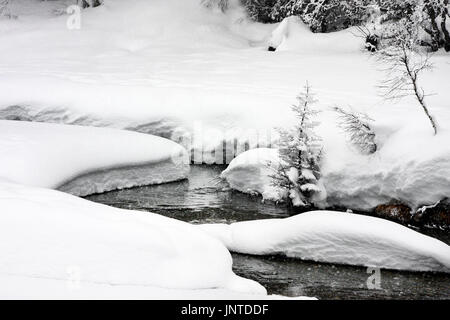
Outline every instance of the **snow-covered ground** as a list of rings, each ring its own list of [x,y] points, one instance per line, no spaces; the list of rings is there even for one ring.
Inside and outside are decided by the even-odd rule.
[[[157,215],[116,209],[95,204],[48,188],[83,195],[120,188],[184,179],[189,171],[186,150],[170,140],[116,129],[126,129],[164,136],[195,150],[195,163],[229,156],[211,150],[222,150],[224,140],[232,143],[224,148],[240,154],[248,146],[273,146],[278,138],[274,128],[292,126],[295,120],[289,107],[307,80],[317,94],[320,126],[318,130],[324,145],[322,179],[328,194],[326,205],[337,205],[366,210],[395,199],[413,206],[435,203],[450,194],[450,95],[446,78],[450,71],[448,55],[440,52],[433,57],[435,72],[424,75],[422,84],[432,95],[427,97],[430,108],[439,123],[439,134],[435,137],[423,112],[411,97],[395,103],[380,99],[376,86],[385,76],[380,65],[367,53],[362,51],[363,42],[349,30],[327,35],[313,35],[294,18],[280,24],[266,25],[249,22],[235,0],[227,14],[201,7],[198,0],[107,0],[103,6],[81,11],[80,29],[69,29],[66,22],[77,17],[60,14],[71,1],[15,0],[9,9],[15,19],[0,18],[0,119],[41,121],[81,125],[85,127],[0,120],[0,297],[122,298],[185,297],[265,297],[266,291],[258,283],[236,276],[231,269],[231,256],[221,241],[231,250],[251,254],[279,254],[319,261],[383,267],[395,269],[448,271],[450,254],[447,245],[390,222],[351,214],[314,212],[284,220],[274,220],[196,227]],[[246,152],[222,174],[237,190],[257,192],[273,200],[275,192],[268,183],[267,159],[276,162],[276,150]],[[331,106],[350,106],[373,117],[378,152],[369,156],[360,155],[348,144]],[[277,52],[267,52],[268,45],[277,46]],[[20,288],[28,288],[29,297]]]
[[[398,224],[382,219],[353,214],[327,211],[313,211],[289,218],[241,222],[228,225],[201,225],[200,227],[223,242],[231,251],[245,254],[264,255],[282,254],[291,257],[314,261],[393,269],[419,271],[436,271],[450,273],[450,246],[438,240],[421,234]]]
[[[317,108],[323,111],[317,118],[322,123],[318,130],[323,139],[324,149],[323,179],[329,195],[328,204],[367,209],[395,198],[412,206],[432,204],[450,194],[450,128],[449,93],[446,78],[450,71],[448,54],[438,53],[432,59],[436,69],[424,75],[422,83],[427,93],[435,94],[427,97],[430,108],[440,125],[438,137],[434,137],[427,118],[412,97],[397,102],[385,101],[378,95],[377,85],[385,78],[383,69],[369,53],[363,51],[363,41],[350,30],[324,35],[314,35],[292,17],[281,24],[267,25],[249,22],[235,1],[227,14],[201,7],[198,0],[132,0],[128,1],[110,0],[100,7],[82,11],[80,30],[69,30],[66,25],[70,15],[56,16],[51,14],[54,8],[61,10],[61,2],[47,2],[43,8],[40,1],[17,0],[11,9],[18,19],[0,19],[0,117],[122,128],[158,134],[184,143],[190,148],[202,151],[222,148],[222,140],[228,140],[233,144],[226,148],[242,152],[244,144],[270,146],[276,138],[275,127],[292,125],[294,120],[290,108],[307,79],[319,98]],[[330,107],[351,105],[356,111],[367,112],[375,121],[374,126],[379,152],[372,156],[361,156],[348,144],[344,133],[338,128],[335,114]],[[211,157],[198,152],[196,162],[209,161]],[[267,52],[269,44],[279,46],[276,52]]]
[[[264,200],[279,201],[284,197],[283,190],[272,185],[273,181],[271,177],[276,173],[279,167],[280,161],[277,149],[261,148],[256,148],[243,153],[231,161],[227,169],[222,172],[221,178],[226,180],[229,183],[230,187],[241,192],[251,194],[261,194]]]
[[[323,170],[323,177],[322,182],[326,190],[326,198],[314,204],[320,207],[339,206],[361,210],[372,210],[378,205],[396,200],[409,205],[414,209],[421,205],[432,204],[436,203],[450,195],[450,151],[447,136],[443,134],[430,139],[418,137],[414,140],[403,141],[391,140],[377,154],[366,156],[356,154],[348,155],[342,154],[331,163],[332,159],[327,158]],[[281,201],[285,196],[286,191],[274,186],[272,177],[279,166],[280,160],[277,149],[258,148],[248,151],[241,154],[233,160],[221,176],[229,183],[232,188],[245,193],[262,195],[264,200]],[[416,147],[420,152],[411,153]]]
[[[189,162],[187,153],[184,148],[170,140],[155,136],[114,129],[14,121],[0,120],[0,178],[26,185],[58,189],[77,195],[85,195],[129,187],[170,182],[187,178],[189,171]]]
[[[169,296],[171,291],[175,296],[188,296],[191,290],[210,290],[193,294],[205,297],[208,292],[213,296],[216,288],[220,297],[247,296],[251,295],[264,296],[267,290],[255,282],[238,277],[231,271],[232,261],[230,253],[221,243],[189,224],[154,214],[123,210],[93,203],[58,191],[24,186],[0,181],[0,294],[2,298],[26,297],[41,298],[57,296],[71,298],[82,297],[97,298],[140,297],[153,298],[161,292],[165,296]]]

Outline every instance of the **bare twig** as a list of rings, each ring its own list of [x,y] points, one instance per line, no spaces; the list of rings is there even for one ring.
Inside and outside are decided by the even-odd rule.
[[[383,90],[383,94],[386,99],[400,99],[409,96],[414,96],[424,111],[432,126],[435,136],[438,131],[436,122],[434,118],[431,114],[425,99],[427,95],[419,83],[419,77],[425,71],[433,67],[430,61],[430,54],[412,50],[415,46],[406,38],[401,38],[399,34],[396,40],[396,45],[386,50],[379,55],[379,60],[388,67],[385,70],[387,76],[386,80],[382,81],[379,87]]]

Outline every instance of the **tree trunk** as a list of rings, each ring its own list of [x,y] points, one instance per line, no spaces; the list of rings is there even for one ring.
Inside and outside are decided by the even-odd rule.
[[[450,50],[450,34],[448,30],[447,29],[446,22],[448,14],[449,16],[448,5],[449,0],[444,0],[444,7],[441,14],[442,21],[441,22],[441,28],[444,35],[444,48],[448,53]]]
[[[424,8],[427,12],[428,16],[430,17],[431,29],[425,28],[424,29],[431,37],[431,50],[434,52],[439,50],[440,44],[440,32],[439,27],[436,20],[437,16],[436,12],[432,4],[428,3],[427,3]]]

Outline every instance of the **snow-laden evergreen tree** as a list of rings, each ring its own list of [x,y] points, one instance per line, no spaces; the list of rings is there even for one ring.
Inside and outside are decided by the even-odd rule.
[[[450,17],[449,12],[449,0],[424,0],[419,4],[419,9],[421,13],[420,19],[418,22],[420,26],[428,35],[430,40],[424,44],[429,46],[432,51],[437,51],[439,48],[444,47],[446,51],[450,51],[450,35],[447,26],[447,17]]]
[[[380,26],[380,36],[384,46],[391,46],[392,40],[397,41],[397,34],[403,30],[405,26],[411,29],[410,34],[414,34],[416,44],[428,47],[430,51],[434,52],[444,47],[446,51],[450,51],[450,37],[447,20],[449,17],[449,0],[397,0],[393,1],[379,0],[380,16],[379,22]]]
[[[330,32],[346,28],[353,25],[357,25],[366,20],[367,12],[373,0],[313,0],[243,0],[243,3],[249,13],[249,16],[258,21],[265,22],[280,22],[285,18],[293,15],[298,16],[315,32]]]
[[[336,0],[321,0],[319,1],[309,3],[305,10],[302,18],[305,23],[309,25],[314,32],[329,32],[344,29],[355,25],[359,25],[368,19],[369,9],[371,2],[370,0],[350,0],[346,1]]]
[[[312,108],[316,102],[312,93],[309,85],[307,84],[304,91],[297,98],[297,104],[292,109],[297,119],[297,124],[292,130],[280,130],[280,140],[279,151],[281,162],[277,171],[272,177],[274,186],[280,187],[285,193],[287,198],[293,206],[300,207],[310,206],[314,204],[315,199],[325,192],[320,182],[320,165],[322,150],[320,139],[315,132],[315,128],[319,123],[314,119],[318,112]]]
[[[282,21],[278,17],[273,15],[274,8],[281,0],[241,0],[241,2],[245,8],[249,16],[252,20],[264,23],[269,23]]]
[[[391,29],[407,21],[414,24],[421,32],[417,33],[418,37],[417,41],[424,46],[428,46],[432,52],[442,48],[450,52],[450,34],[448,26],[450,0],[241,0],[249,15],[252,19],[262,22],[279,22],[288,17],[293,15],[297,16],[315,32],[330,32],[340,30],[352,26],[360,26],[366,23],[373,23],[377,25],[378,32],[370,35],[371,52],[378,46],[373,43],[376,38],[388,43],[392,36]],[[204,0],[208,2],[221,2],[221,0]]]
[[[377,150],[377,145],[375,141],[376,136],[375,132],[371,128],[370,124],[373,120],[365,114],[360,113],[352,110],[347,110],[338,106],[333,109],[338,113],[339,121],[339,127],[344,130],[347,134],[349,138],[349,142],[357,148],[361,153],[366,154],[374,154]]]

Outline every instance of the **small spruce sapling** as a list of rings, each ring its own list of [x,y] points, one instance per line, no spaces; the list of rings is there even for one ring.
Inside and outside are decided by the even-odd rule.
[[[273,185],[282,189],[287,199],[293,206],[300,207],[307,207],[313,205],[316,199],[325,192],[320,182],[320,164],[322,152],[322,148],[320,143],[321,139],[315,134],[315,129],[318,124],[314,119],[318,112],[312,108],[316,101],[309,85],[307,84],[304,91],[297,98],[298,103],[292,107],[298,122],[296,126],[290,130],[280,130],[280,140],[279,151],[281,162],[277,171],[272,177]]]
[[[370,123],[374,120],[367,116],[367,115],[350,110],[346,110],[340,107],[335,107],[334,109],[338,114],[339,119],[338,124],[341,129],[348,135],[350,141],[361,153],[366,154],[372,154],[376,152],[378,148],[375,140],[376,136],[375,132],[371,129]]]

